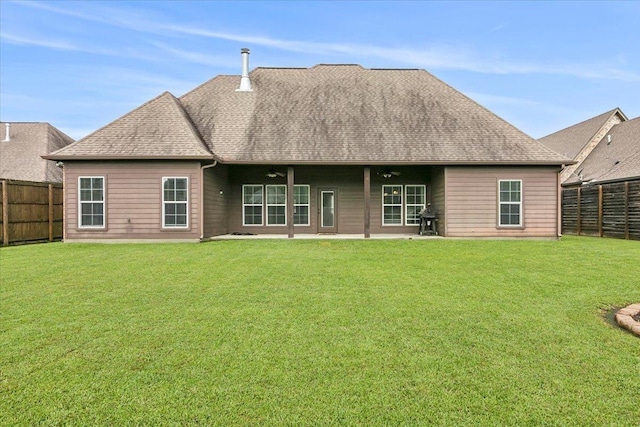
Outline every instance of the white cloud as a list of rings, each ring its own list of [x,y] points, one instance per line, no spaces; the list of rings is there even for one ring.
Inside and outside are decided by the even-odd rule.
[[[199,64],[216,67],[228,67],[235,66],[235,61],[232,65],[228,57],[219,56],[189,51],[182,49],[175,48],[163,43],[159,43],[152,43],[155,47],[180,59],[187,62]]]
[[[75,45],[65,41],[55,40],[48,38],[38,38],[1,32],[0,35],[0,39],[6,43],[20,45],[29,45],[36,46],[58,50],[73,51],[81,50]]]
[[[173,25],[162,25],[163,30],[184,34],[241,42],[250,45],[258,45],[292,52],[322,55],[348,56],[349,58],[366,57],[386,60],[420,68],[459,70],[490,74],[538,74],[565,75],[587,79],[599,79],[629,81],[640,81],[640,74],[615,68],[603,67],[598,64],[539,64],[513,61],[499,58],[487,58],[468,49],[449,45],[432,45],[421,48],[392,48],[360,44],[336,43],[324,43],[277,39],[265,36],[255,36],[212,31],[191,26]]]
[[[137,32],[166,35],[185,35],[219,39],[244,43],[249,47],[257,45],[290,52],[341,57],[348,57],[348,62],[355,62],[363,58],[368,58],[390,62],[394,65],[431,69],[458,70],[489,74],[540,74],[569,76],[585,79],[613,80],[631,82],[640,81],[640,73],[610,66],[610,62],[582,63],[532,63],[512,60],[508,58],[488,57],[484,54],[467,48],[455,45],[440,45],[385,47],[366,44],[331,43],[281,39],[265,36],[214,31],[191,25],[155,22],[140,12],[128,9],[101,6],[89,12],[81,12],[76,9],[62,8],[39,2],[19,2],[22,5],[76,18],[128,29]],[[155,45],[187,61],[208,65],[219,65],[218,59],[193,52],[185,52],[163,45]],[[489,31],[500,31],[505,25],[498,25]],[[87,2],[86,6],[96,7]]]

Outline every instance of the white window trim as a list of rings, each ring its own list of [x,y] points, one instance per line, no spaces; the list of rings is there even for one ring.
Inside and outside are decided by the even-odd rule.
[[[305,206],[308,208],[307,215],[307,222],[303,224],[295,224],[295,219],[294,222],[294,226],[310,226],[310,219],[311,215],[310,204],[311,200],[310,185],[304,184],[297,184],[295,185],[294,186],[294,195],[295,193],[295,187],[299,188],[306,187],[307,189],[307,201],[309,201],[305,204],[301,203],[295,203],[295,200],[294,203],[294,213],[297,206]]]
[[[387,227],[399,227],[404,226],[404,210],[405,212],[404,205],[404,185],[394,184],[383,184],[381,188],[381,216],[382,226]],[[401,202],[399,205],[395,204],[384,204],[384,186],[391,187],[400,187]],[[401,222],[398,224],[386,224],[385,219],[384,210],[385,206],[400,206],[400,214]]]
[[[422,210],[426,208],[427,193],[426,192],[426,185],[422,184],[408,184],[404,186],[404,198],[403,202],[404,206],[404,224],[407,226],[420,226],[420,219],[418,219],[418,223],[414,224],[409,224],[407,215],[409,211],[407,207],[410,206],[422,206]],[[422,194],[424,199],[424,203],[420,204],[411,204],[407,203],[407,187],[422,187]]]
[[[106,202],[106,198],[107,194],[106,189],[106,176],[78,176],[77,185],[77,189],[78,213],[77,211],[78,228],[87,229],[105,229],[107,221]],[[90,201],[81,201],[81,179],[94,179],[97,178],[102,178],[102,184],[103,198],[102,202]],[[103,209],[103,223],[101,226],[89,225],[82,225],[82,205],[85,203],[102,203]]]
[[[497,188],[498,194],[498,207],[497,211],[498,221],[498,227],[503,228],[523,228],[523,182],[521,179],[499,179]],[[520,202],[502,202],[500,198],[500,190],[502,182],[520,182]],[[519,205],[519,224],[502,224],[501,209],[502,205]]]
[[[264,207],[263,214],[266,218],[266,226],[273,227],[280,227],[287,226],[287,184],[270,184],[265,186],[264,201]],[[284,224],[273,224],[269,223],[269,206],[282,206],[285,208],[284,219]],[[285,200],[283,204],[270,204],[268,198],[268,192],[270,187],[280,187],[284,188]]]
[[[189,204],[190,196],[189,185],[190,185],[188,177],[180,176],[172,176],[168,177],[162,177],[161,183],[162,201],[162,229],[188,229],[190,221],[189,220]],[[186,179],[187,201],[166,201],[164,193],[164,185],[166,181],[172,179]],[[177,204],[185,204],[186,208],[186,225],[166,225],[165,220],[165,216],[166,206],[168,203]]]
[[[264,223],[265,208],[266,204],[264,186],[261,184],[244,184],[242,187],[242,220],[243,226],[262,226]],[[262,203],[260,204],[245,204],[245,187],[261,187]],[[245,210],[247,206],[262,206],[261,213],[261,220],[260,224],[248,224],[245,222],[246,216]]]

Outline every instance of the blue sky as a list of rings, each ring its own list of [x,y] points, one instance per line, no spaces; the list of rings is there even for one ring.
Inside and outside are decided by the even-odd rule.
[[[241,68],[240,47],[251,48],[250,66],[309,67],[319,63],[356,63],[368,68],[424,68],[535,138],[541,137],[619,106],[629,118],[640,116],[640,2],[426,2],[337,2],[305,2],[107,1],[63,1],[41,2],[1,0],[0,5],[0,120],[5,121],[30,121],[49,122],[74,138],[81,138],[165,91],[179,96],[219,74],[240,74]]]

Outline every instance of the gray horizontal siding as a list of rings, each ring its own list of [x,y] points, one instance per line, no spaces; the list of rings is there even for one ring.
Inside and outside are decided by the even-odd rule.
[[[552,167],[528,168],[494,167],[477,168],[469,167],[447,167],[446,172],[446,236],[455,237],[558,237],[558,193],[557,168]],[[498,181],[504,179],[523,180],[523,228],[498,227],[498,194],[497,189]]]
[[[65,240],[69,241],[87,239],[199,239],[200,170],[198,162],[65,162]],[[106,229],[87,229],[78,227],[78,180],[79,176],[104,176],[106,184]],[[162,177],[187,177],[189,181],[189,227],[185,229],[162,229]]]

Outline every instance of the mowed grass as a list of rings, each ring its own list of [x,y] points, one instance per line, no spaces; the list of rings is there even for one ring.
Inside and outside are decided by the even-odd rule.
[[[612,325],[604,316],[612,308],[640,301],[640,243],[608,239],[564,237],[561,241],[377,240],[293,240],[225,241],[200,244],[130,244],[126,245],[46,244],[0,249],[0,425],[514,425],[630,426],[640,424],[640,339]]]

